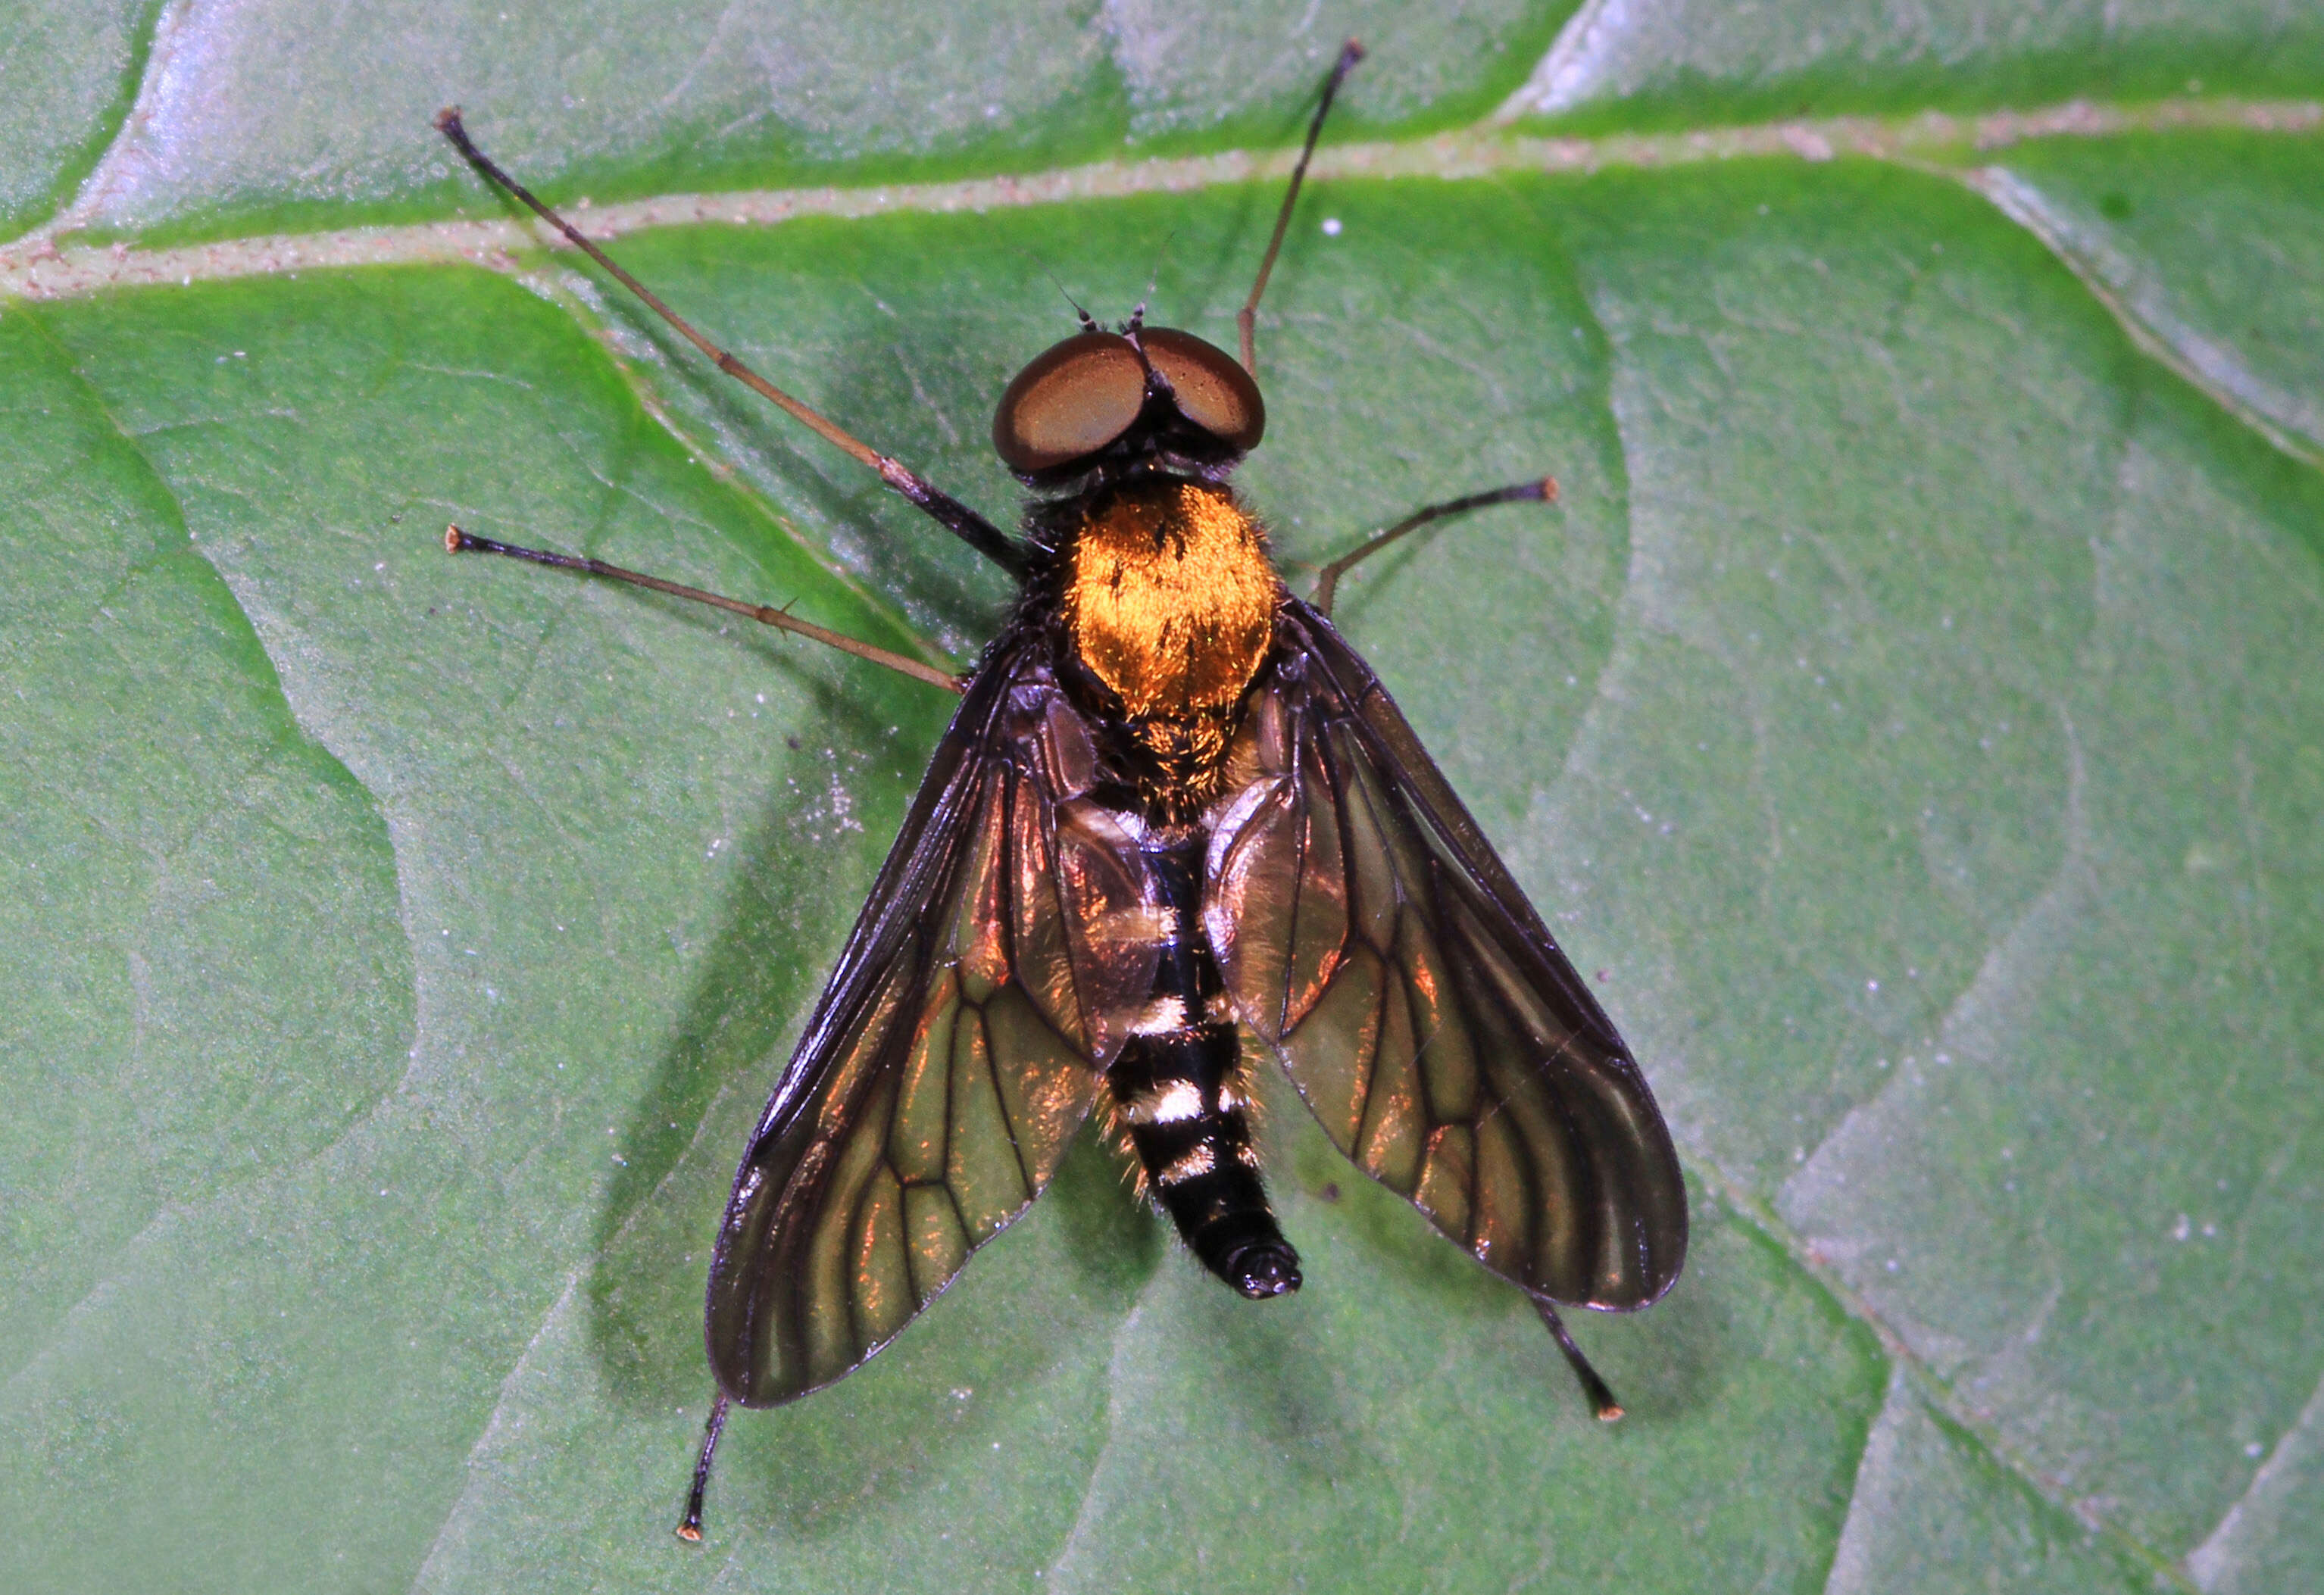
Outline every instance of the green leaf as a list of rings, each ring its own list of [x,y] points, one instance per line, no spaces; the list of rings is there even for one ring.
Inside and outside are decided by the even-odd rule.
[[[0,19],[0,236],[14,236],[59,207],[88,172],[130,107],[157,7],[144,0],[94,0],[79,5],[19,6]]]
[[[1729,6],[1712,0],[1585,0],[1517,97],[1514,108],[1591,127],[1698,126],[1709,122],[1775,115],[2031,106],[2089,95],[2134,103],[2164,95],[2310,95],[2324,70],[2324,29],[2314,14],[2260,0],[2070,0],[1995,6],[1974,0],[1938,0],[1904,8],[1853,0],[1796,0],[1781,6]]]
[[[2324,680],[2310,665],[2324,605],[2324,147],[2312,96],[2317,40],[2266,8],[1706,8],[1551,7],[586,8],[549,20],[451,6],[28,11],[0,74],[54,108],[0,150],[0,1583],[10,1589],[1425,1589],[2288,1590],[2324,1581]],[[732,1424],[699,1550],[669,1536],[707,1401],[699,1291],[732,1164],[891,838],[949,706],[942,693],[693,605],[508,563],[446,558],[443,526],[584,552],[966,663],[1006,613],[1008,584],[837,454],[732,385],[597,273],[523,241],[425,127],[447,100],[519,171],[593,207],[622,262],[756,367],[1000,520],[1020,496],[985,444],[994,394],[1084,304],[1228,342],[1281,191],[1231,152],[1293,143],[1323,65],[1350,30],[1372,46],[1259,320],[1268,437],[1240,475],[1292,578],[1417,503],[1554,470],[1562,498],[1448,522],[1360,569],[1338,611],[1639,1051],[1688,1163],[1697,1232],[1683,1280],[1651,1313],[1577,1325],[1631,1415],[1597,1425],[1526,1305],[1347,1166],[1279,1085],[1266,1123],[1272,1190],[1308,1269],[1297,1297],[1254,1309],[1199,1273],[1095,1143],[895,1346],[829,1392]],[[1755,131],[1723,122],[1805,107],[1876,114]],[[666,224],[688,206],[782,225]]]

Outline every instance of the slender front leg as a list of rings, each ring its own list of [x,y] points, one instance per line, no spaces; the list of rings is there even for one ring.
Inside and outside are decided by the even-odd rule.
[[[576,228],[482,152],[466,133],[458,108],[439,111],[434,124],[482,175],[549,223],[728,374],[758,392],[855,459],[875,470],[889,486],[1020,581],[1025,574],[1024,557],[1018,544],[974,512],[937,489],[899,462],[876,451],[809,406],[755,373],[736,356],[710,341]]]
[[[1326,116],[1341,84],[1366,53],[1357,40],[1347,40],[1327,78],[1299,157],[1296,164],[1269,241],[1249,298],[1237,315],[1240,362],[1248,374],[1256,380],[1255,348],[1255,322],[1257,311],[1282,244],[1299,193]]]

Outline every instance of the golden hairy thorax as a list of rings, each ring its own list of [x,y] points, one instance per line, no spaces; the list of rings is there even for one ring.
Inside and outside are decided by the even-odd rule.
[[[1172,807],[1204,801],[1213,793],[1242,696],[1266,658],[1281,588],[1258,524],[1223,487],[1164,479],[1130,486],[1095,500],[1066,549],[1060,612],[1070,643],[1090,671],[1119,697],[1133,736],[1157,765],[1157,798]]]

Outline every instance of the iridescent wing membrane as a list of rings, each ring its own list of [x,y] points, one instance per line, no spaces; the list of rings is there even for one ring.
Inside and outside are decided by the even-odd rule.
[[[1625,1046],[1372,673],[1315,610],[1293,600],[1282,613],[1274,681],[1257,693],[1239,753],[1240,788],[1213,830],[1206,873],[1205,928],[1239,1018],[1277,1052],[1331,1139],[1363,1170],[1407,1199],[1486,1266],[1541,1297],[1604,1308],[1637,1308],[1655,1300],[1677,1277],[1687,1236],[1683,1185],[1667,1131]]]
[[[970,1253],[1014,1219],[1048,1183],[1154,978],[1159,915],[1142,855],[1110,813],[1084,798],[1095,765],[1088,728],[1050,682],[1026,637],[1011,634],[997,644],[955,716],[832,979],[752,1137],[723,1222],[710,1276],[706,1334],[713,1366],[725,1392],[748,1406],[776,1405],[834,1381],[879,1349],[954,1277]]]

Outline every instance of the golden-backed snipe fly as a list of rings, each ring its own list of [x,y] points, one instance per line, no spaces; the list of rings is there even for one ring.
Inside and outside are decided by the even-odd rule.
[[[1565,1331],[1554,1303],[1630,1310],[1657,1300],[1680,1271],[1688,1222],[1673,1144],[1631,1054],[1377,678],[1327,619],[1339,575],[1416,525],[1486,504],[1554,496],[1547,478],[1425,507],[1329,566],[1308,602],[1286,591],[1259,522],[1229,481],[1266,426],[1253,351],[1254,318],[1333,94],[1362,52],[1351,41],[1326,82],[1240,325],[1240,360],[1184,330],[1092,320],[1023,367],[998,402],[993,447],[1032,494],[1015,539],[718,349],[475,148],[452,110],[437,124],[480,173],[550,224],[718,364],[859,461],[1019,584],[1014,613],[964,678],[748,604],[589,560],[447,532],[447,545],[572,568],[718,604],[959,691],[962,701],[831,979],[749,1140],[719,1231],[707,1288],[706,1344],[718,1390],[679,1534],[696,1539],[710,1463],[728,1406],[781,1404],[839,1379],[884,1345],[1042,1191],[1093,1105],[1133,1151],[1147,1187],[1202,1265],[1253,1300],[1298,1289],[1299,1259],[1268,1208],[1250,1129],[1248,1035],[1278,1059],[1336,1146],[1488,1268],[1526,1291],[1602,1417],[1621,1410]]]

